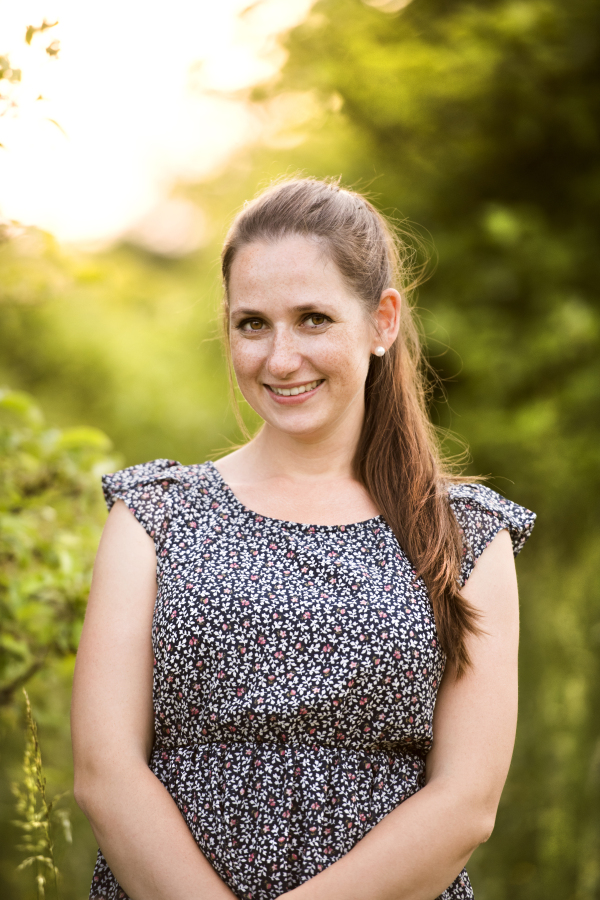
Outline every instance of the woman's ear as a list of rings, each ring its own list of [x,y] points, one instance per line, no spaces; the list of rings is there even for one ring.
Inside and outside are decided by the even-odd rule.
[[[402,298],[399,292],[391,287],[382,292],[379,304],[374,316],[380,342],[384,346],[386,350],[392,345],[398,334],[400,322],[400,315],[402,303]]]

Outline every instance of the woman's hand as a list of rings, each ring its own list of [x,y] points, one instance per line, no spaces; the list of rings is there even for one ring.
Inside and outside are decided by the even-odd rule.
[[[516,729],[517,703],[518,597],[511,541],[506,529],[500,532],[479,559],[462,593],[480,613],[481,635],[467,639],[472,666],[459,681],[449,669],[443,678],[436,704],[433,727],[434,745],[427,759],[426,786],[381,820],[351,851],[327,869],[284,896],[290,900],[434,900],[455,880],[475,848],[490,836],[510,762]]]
[[[72,729],[75,772],[75,798],[89,819],[102,852],[123,889],[135,900],[233,900],[234,896],[202,854],[170,794],[147,766],[153,741],[152,679],[153,663],[151,632],[156,590],[156,558],[153,542],[121,500],[111,510],[101,541],[95,565],[91,592],[76,664],[72,708]]]

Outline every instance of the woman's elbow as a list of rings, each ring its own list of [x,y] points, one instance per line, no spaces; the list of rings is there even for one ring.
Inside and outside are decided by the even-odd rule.
[[[74,767],[73,793],[75,802],[89,820],[93,810],[97,804],[98,798],[102,790],[102,776],[93,765],[86,765],[76,760]]]
[[[464,794],[460,797],[454,797],[454,808],[461,811],[456,821],[460,830],[456,835],[465,853],[470,856],[480,844],[485,843],[490,837],[494,828],[496,816],[497,804],[484,800],[480,797],[469,796]]]
[[[465,812],[472,825],[471,837],[474,849],[481,844],[486,842],[491,837],[495,824],[500,797],[497,790],[493,789],[480,792],[467,793],[465,797],[467,805]]]
[[[475,827],[475,832],[474,836],[476,840],[476,844],[474,849],[481,844],[486,842],[491,836],[495,825],[496,815],[496,810],[482,809],[477,817]]]
[[[98,812],[102,802],[110,799],[111,789],[111,782],[119,778],[119,766],[113,767],[112,772],[107,770],[105,762],[94,755],[75,754],[74,769],[73,793],[75,801],[87,818],[91,821]]]
[[[75,771],[73,786],[73,795],[77,805],[88,819],[91,801],[92,791],[88,780],[83,777]]]

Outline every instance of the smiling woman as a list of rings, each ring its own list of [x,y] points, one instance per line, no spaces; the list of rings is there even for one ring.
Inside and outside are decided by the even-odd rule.
[[[229,329],[231,350],[237,381],[245,398],[264,420],[269,432],[273,425],[277,443],[291,433],[306,445],[320,446],[325,431],[329,434],[334,423],[351,446],[358,438],[364,413],[364,388],[372,346],[377,335],[377,324],[368,322],[362,305],[352,292],[335,264],[324,254],[322,244],[316,239],[299,235],[288,235],[275,242],[257,240],[240,248],[231,267],[228,289],[231,325]],[[397,290],[390,288],[381,302],[377,315],[380,327],[390,331],[391,343],[398,328],[401,300]]]
[[[100,848],[90,895],[92,899],[192,900],[220,898],[319,900],[466,900],[473,895],[464,865],[475,847],[489,836],[509,764],[515,730],[518,611],[513,555],[522,549],[535,515],[480,485],[453,477],[441,458],[425,410],[420,351],[408,299],[410,279],[405,255],[386,222],[366,199],[333,183],[302,178],[277,184],[244,208],[229,230],[222,256],[227,341],[238,386],[265,424],[247,444],[215,463],[187,466],[161,459],[104,477],[104,490],[111,513],[100,546],[76,670],[72,713],[77,799],[92,823]]]

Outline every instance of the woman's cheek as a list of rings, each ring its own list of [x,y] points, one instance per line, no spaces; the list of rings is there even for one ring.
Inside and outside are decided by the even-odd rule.
[[[260,370],[263,358],[263,354],[258,344],[248,342],[244,343],[240,342],[232,342],[231,349],[231,353],[233,365],[238,380],[245,378],[252,377]]]

